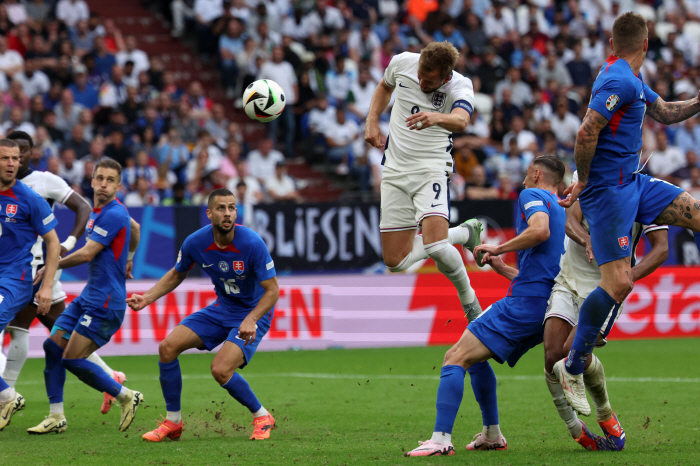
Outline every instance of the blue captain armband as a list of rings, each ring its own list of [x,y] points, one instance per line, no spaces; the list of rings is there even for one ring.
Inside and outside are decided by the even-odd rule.
[[[456,108],[461,108],[467,111],[471,117],[473,112],[473,108],[471,104],[468,101],[464,100],[459,100],[453,103],[451,111],[455,109]]]

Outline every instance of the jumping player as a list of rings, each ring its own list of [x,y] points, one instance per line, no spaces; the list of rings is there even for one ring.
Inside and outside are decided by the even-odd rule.
[[[252,413],[254,430],[250,440],[268,439],[275,424],[274,418],[260,403],[247,382],[237,371],[249,364],[260,342],[270,328],[274,306],[279,296],[279,291],[274,264],[264,242],[258,234],[245,227],[235,224],[237,210],[234,196],[228,189],[216,189],[209,197],[207,215],[212,223],[189,236],[182,245],[176,265],[152,288],[143,295],[133,294],[126,302],[137,312],[173,290],[187,277],[189,270],[197,263],[212,280],[218,301],[184,319],[159,345],[160,382],[166,403],[167,416],[156,429],[143,435],[143,439],[152,442],[160,442],[167,438],[175,440],[181,437],[183,426],[181,411],[182,379],[178,357],[182,352],[193,348],[211,350],[224,343],[212,361],[211,371],[214,378],[229,394]]]
[[[31,434],[61,433],[66,431],[67,425],[63,407],[63,391],[67,369],[83,382],[100,392],[109,393],[121,403],[121,415],[119,430],[123,432],[131,425],[138,407],[144,401],[141,392],[131,390],[116,381],[99,366],[87,359],[90,354],[106,344],[121,326],[125,313],[127,261],[135,253],[139,238],[139,225],[130,218],[126,209],[115,197],[121,186],[121,165],[108,157],[96,163],[91,186],[95,189],[94,207],[86,227],[87,240],[85,246],[59,261],[59,268],[64,269],[88,263],[88,282],[82,292],[57,319],[49,337],[44,342],[46,365],[44,370],[46,389],[50,404],[50,414],[38,425],[27,430]],[[36,281],[40,281],[44,275],[42,269],[37,272]]]
[[[594,401],[597,419],[603,430],[612,434],[603,437],[593,434],[568,404],[560,383],[552,371],[555,363],[565,357],[571,346],[579,316],[579,309],[584,300],[597,286],[602,276],[593,255],[588,225],[577,202],[567,210],[566,220],[567,246],[560,264],[561,270],[555,280],[545,317],[544,336],[545,362],[545,379],[557,410],[573,438],[587,450],[622,450],[626,440],[623,430],[609,403],[603,365],[593,353],[588,357],[583,375],[586,387]],[[632,279],[636,281],[650,274],[666,260],[668,253],[668,227],[664,225],[651,225],[645,226],[635,223],[633,228],[632,265]],[[607,343],[606,339],[620,313],[610,314],[599,335],[595,347],[602,347]],[[635,264],[636,250],[642,232],[647,235],[653,249]],[[578,176],[574,172],[574,182]]]
[[[60,247],[60,243],[54,229],[58,224],[47,202],[16,178],[20,163],[20,150],[16,143],[8,139],[0,139],[0,251],[0,330],[4,329],[15,316],[32,298],[31,264],[33,257],[31,251],[38,235],[44,239],[47,249],[45,271],[46,280],[41,286],[36,294],[37,310],[41,315],[47,313],[51,305],[52,285],[57,266]],[[0,377],[0,431],[10,423],[13,414],[24,407],[24,398]]]
[[[74,225],[70,235],[61,244],[61,258],[74,249],[77,239],[84,231],[92,209],[87,201],[71,189],[65,180],[47,171],[33,171],[29,166],[33,142],[32,138],[26,133],[21,131],[13,131],[6,137],[18,144],[20,151],[20,165],[17,178],[45,199],[53,209],[55,203],[61,203],[70,209],[75,215]],[[48,330],[52,329],[56,319],[65,309],[66,295],[62,288],[60,280],[61,270],[55,276],[52,291],[51,311],[44,315],[38,315],[36,301],[31,302],[17,314],[6,330],[11,337],[11,342],[8,350],[7,361],[2,376],[10,386],[14,387],[24,364],[27,360],[29,348],[29,328],[36,317]],[[122,372],[113,371],[96,353],[92,353],[87,359],[97,364],[118,382],[122,383],[127,379]],[[43,265],[43,240],[39,237],[33,248],[32,275],[34,277],[38,268]],[[105,392],[101,410],[103,414],[108,413],[114,398]]]
[[[647,22],[643,16],[630,12],[617,17],[613,27],[611,45],[613,53],[602,67],[595,82],[589,107],[577,135],[575,150],[578,179],[565,192],[569,197],[559,202],[569,208],[578,197],[582,212],[589,224],[592,248],[601,271],[601,280],[598,287],[590,293],[582,305],[575,337],[567,358],[554,364],[554,371],[572,408],[586,416],[592,411],[586,397],[583,376],[585,363],[609,314],[618,308],[633,288],[630,251],[633,223],[677,225],[695,231],[696,243],[700,244],[700,201],[672,184],[639,173],[639,152],[642,142],[642,129],[645,112],[660,123],[671,124],[685,120],[700,112],[700,96],[681,102],[665,102],[643,82],[640,70],[648,49]]]
[[[373,95],[366,123],[365,140],[374,147],[385,148],[384,167],[381,185],[381,213],[380,226],[384,261],[391,272],[405,271],[417,261],[429,257],[433,258],[438,268],[456,287],[462,305],[469,322],[481,313],[481,308],[469,280],[461,255],[451,244],[463,244],[471,250],[480,243],[481,224],[473,219],[449,230],[449,173],[453,171],[452,144],[451,132],[463,133],[473,111],[474,99],[472,82],[454,70],[460,52],[447,41],[430,43],[419,53],[402,53],[393,57]],[[384,145],[379,127],[379,117],[389,103],[393,92],[397,94],[390,119],[390,134]],[[415,234],[418,227],[422,227],[422,236]]]
[[[479,245],[474,252],[485,252],[484,261],[492,266],[496,272],[511,280],[508,295],[490,307],[470,324],[460,339],[445,355],[437,397],[437,416],[433,436],[405,456],[432,456],[453,455],[455,451],[451,441],[451,434],[463,395],[465,374],[469,372],[473,391],[482,413],[483,428],[466,447],[467,450],[507,450],[506,440],[500,431],[496,391],[496,377],[487,359],[494,359],[500,363],[507,362],[512,367],[531,348],[542,342],[544,317],[550,292],[559,269],[559,260],[564,251],[565,211],[557,204],[556,187],[561,182],[565,169],[563,163],[554,156],[540,156],[528,167],[523,190],[519,196],[517,219],[517,236],[501,245]],[[518,250],[518,270],[504,264],[499,254]]]

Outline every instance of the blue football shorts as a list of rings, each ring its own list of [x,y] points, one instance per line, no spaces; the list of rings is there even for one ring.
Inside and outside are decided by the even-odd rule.
[[[629,183],[615,186],[591,186],[586,188],[579,198],[582,212],[589,224],[592,247],[598,265],[630,257],[632,244],[632,228],[635,221],[645,225],[651,224],[674,199],[684,192],[681,188],[665,181],[641,174],[636,174]]]
[[[9,278],[0,278],[0,332],[6,327],[8,323],[12,321],[18,312],[24,308],[32,299],[32,280],[27,280],[23,281]]]
[[[544,330],[543,321],[547,308],[548,298],[538,297],[515,297],[509,296],[498,301],[491,306],[468,326],[469,330],[490,350],[495,354],[494,360],[502,364],[506,361],[510,367],[514,367],[517,362],[527,351],[543,342],[543,334]]]
[[[256,333],[254,342],[244,345],[245,341],[238,336],[239,326],[243,319],[237,320],[231,320],[230,317],[222,320],[221,310],[216,309],[216,302],[184,318],[179,324],[191,329],[201,339],[204,344],[204,348],[198,348],[202,350],[212,350],[225,341],[231,342],[240,347],[244,355],[245,361],[241,368],[245,367],[250,362],[254,355],[260,342],[267,333],[271,323],[270,312],[258,320]]]
[[[108,343],[111,338],[119,329],[123,321],[125,314],[125,309],[117,310],[106,309],[86,302],[79,296],[69,305],[57,319],[52,330],[52,335],[58,330],[64,330],[66,333],[63,338],[69,339],[73,331],[95,342],[101,347]]]

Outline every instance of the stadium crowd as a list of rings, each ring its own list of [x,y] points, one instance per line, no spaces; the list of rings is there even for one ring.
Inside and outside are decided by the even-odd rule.
[[[76,190],[91,199],[90,175],[96,161],[107,155],[125,167],[122,200],[127,206],[200,204],[213,189],[227,186],[248,204],[276,201],[303,201],[295,180],[288,175],[284,160],[303,154],[309,163],[322,163],[343,177],[355,180],[359,191],[379,193],[382,152],[363,143],[364,122],[374,90],[391,58],[402,51],[417,52],[430,41],[449,41],[462,52],[456,70],[473,79],[476,108],[465,134],[454,134],[456,169],[451,182],[452,199],[516,199],[525,169],[537,154],[555,154],[574,170],[573,147],[595,75],[611,52],[608,41],[615,16],[634,9],[649,19],[649,54],[642,71],[645,81],[667,101],[693,98],[700,87],[700,20],[693,0],[660,0],[636,3],[631,0],[592,0],[583,8],[578,1],[531,0],[527,2],[504,2],[500,0],[305,0],[144,0],[149,7],[169,20],[173,37],[194,36],[201,61],[217,65],[226,94],[239,109],[243,88],[258,78],[274,79],[284,90],[289,104],[281,116],[267,126],[269,136],[261,141],[246,140],[238,123],[227,120],[225,102],[212,102],[198,80],[181,87],[159,57],[143,53],[135,36],[123,36],[112,19],[91,14],[84,0],[5,0],[0,6],[0,111],[3,135],[15,130],[27,131],[35,140],[30,168],[51,171],[66,179]],[[696,151],[700,144],[700,123],[697,118],[666,128],[647,118],[644,125],[643,171],[678,184],[689,191],[700,190],[700,166]],[[382,130],[388,131],[388,112]]]

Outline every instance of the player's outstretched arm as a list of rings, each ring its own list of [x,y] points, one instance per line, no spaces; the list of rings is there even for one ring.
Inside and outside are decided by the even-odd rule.
[[[74,191],[63,204],[75,213],[74,226],[69,236],[61,245],[61,257],[63,257],[74,248],[77,239],[83,234],[91,212],[90,204],[81,196]]]
[[[52,290],[55,274],[58,267],[59,257],[61,246],[57,235],[54,228],[42,236],[47,248],[45,266],[41,269],[44,280],[39,290],[36,295],[38,307],[37,312],[41,315],[48,313],[50,309],[52,300]]]
[[[371,100],[370,107],[367,117],[365,132],[365,141],[376,148],[383,148],[384,144],[379,126],[379,119],[382,113],[390,102],[394,88],[388,85],[383,78],[377,86]]]
[[[663,229],[650,232],[646,235],[652,247],[651,251],[642,258],[632,269],[632,278],[635,282],[649,275],[661,265],[664,263],[668,256],[668,229]]]
[[[187,276],[189,272],[179,272],[174,268],[172,268],[149,290],[144,295],[132,294],[131,297],[126,299],[126,303],[135,311],[139,311],[141,310],[161,297],[169,293],[179,286]]]
[[[668,125],[684,121],[700,112],[700,91],[697,97],[685,101],[673,102],[665,102],[660,96],[647,108],[647,114],[658,122]]]
[[[255,308],[248,314],[239,327],[239,337],[244,340],[246,345],[255,341],[255,337],[256,323],[259,319],[270,311],[277,301],[279,297],[279,285],[276,277],[259,282],[265,291]]]
[[[412,130],[421,130],[438,125],[445,129],[454,133],[463,133],[470,121],[470,114],[462,108],[454,108],[451,113],[447,114],[436,112],[425,112],[423,111],[413,114],[406,119],[407,126]]]
[[[126,268],[126,273],[127,279],[133,279],[132,271],[133,267],[133,258],[139,243],[140,239],[140,225],[132,218],[130,219],[131,227],[131,231],[128,256]]]
[[[550,234],[549,225],[549,214],[540,211],[531,215],[528,220],[528,227],[522,233],[508,241],[500,245],[483,244],[475,248],[474,255],[476,256],[478,252],[488,253],[495,256],[510,252],[529,249],[549,239]]]
[[[589,177],[590,167],[598,141],[600,131],[607,125],[608,121],[604,116],[595,110],[589,108],[586,113],[583,121],[577,135],[574,152],[578,175],[578,181],[569,186],[565,192],[566,199],[559,201],[560,205],[566,208],[571,207],[580,194],[586,186]]]
[[[590,264],[594,258],[589,232],[588,234],[581,224],[583,216],[580,206],[580,203],[576,202],[566,212],[565,232],[568,237],[580,245],[586,247],[586,256]]]

